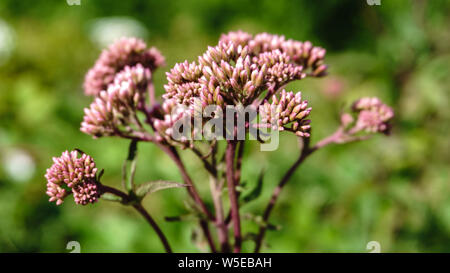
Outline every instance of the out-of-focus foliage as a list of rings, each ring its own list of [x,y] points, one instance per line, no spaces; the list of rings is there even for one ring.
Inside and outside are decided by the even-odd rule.
[[[142,36],[151,45],[157,46],[166,57],[168,65],[155,74],[157,93],[163,93],[164,73],[178,61],[192,61],[210,45],[214,44],[222,32],[240,29],[253,33],[265,31],[300,40],[308,40],[328,49],[327,61],[330,65],[330,75],[323,79],[307,79],[291,85],[287,89],[302,90],[312,106],[313,142],[331,133],[338,124],[338,113],[354,99],[364,96],[378,96],[396,110],[394,129],[390,137],[377,136],[365,142],[326,148],[307,160],[296,173],[273,213],[272,224],[280,225],[281,230],[268,233],[266,251],[281,252],[365,252],[367,241],[379,241],[383,252],[450,251],[450,76],[450,2],[445,0],[421,1],[381,1],[381,6],[368,6],[365,1],[249,1],[190,0],[180,1],[133,1],[81,0],[81,5],[69,5],[64,1],[31,1],[1,0],[0,8],[0,252],[66,252],[67,241],[80,241],[82,252],[152,252],[163,251],[154,233],[136,213],[115,203],[101,202],[92,206],[80,207],[69,201],[58,207],[47,202],[44,174],[53,157],[67,149],[80,148],[94,157],[98,165],[106,170],[103,181],[111,185],[120,186],[120,167],[127,154],[128,141],[112,138],[92,139],[78,131],[84,109],[91,101],[82,93],[83,76],[100,52],[98,45],[123,33]],[[258,143],[252,142],[245,153],[243,176],[250,188],[256,184],[261,169],[266,169],[262,196],[242,209],[249,214],[259,214],[280,177],[297,156],[295,137],[283,136],[276,152],[260,152]],[[183,190],[157,192],[144,200],[145,204],[165,231],[176,251],[199,251],[190,241],[194,223],[164,222],[164,217],[184,214],[187,195]],[[139,144],[138,182],[157,180],[181,181],[171,160],[150,144]],[[201,192],[207,195],[209,190],[207,175],[190,152],[184,152],[183,156]],[[243,225],[244,232],[254,232],[258,226],[246,220]],[[245,250],[253,249],[253,242],[244,242]]]

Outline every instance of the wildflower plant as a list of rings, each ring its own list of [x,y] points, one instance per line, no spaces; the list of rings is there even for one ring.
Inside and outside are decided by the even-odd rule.
[[[48,200],[59,205],[72,193],[76,204],[87,205],[102,199],[119,202],[134,208],[148,221],[159,237],[166,251],[171,253],[170,242],[142,204],[142,200],[146,195],[162,189],[175,188],[185,188],[190,197],[192,214],[197,219],[205,241],[213,252],[241,252],[243,239],[254,240],[256,253],[260,251],[266,230],[271,228],[269,217],[282,190],[301,163],[314,152],[332,143],[339,144],[367,139],[376,133],[389,134],[394,113],[392,109],[377,98],[362,98],[353,103],[352,107],[341,115],[341,124],[334,133],[313,145],[310,142],[312,123],[309,117],[313,109],[305,98],[304,93],[285,90],[287,83],[308,77],[319,78],[327,75],[327,66],[324,61],[326,50],[306,42],[301,42],[266,33],[254,35],[240,31],[222,35],[216,46],[210,47],[194,62],[185,61],[177,64],[167,73],[167,83],[160,104],[156,99],[152,76],[156,69],[164,65],[164,58],[156,48],[149,48],[142,40],[135,38],[122,38],[105,50],[85,77],[84,90],[86,95],[92,96],[93,102],[84,111],[85,115],[81,124],[81,131],[95,138],[114,137],[130,139],[130,146],[123,170],[123,191],[101,183],[103,170],[99,171],[92,157],[79,150],[66,151],[59,157],[55,157],[46,174]],[[259,230],[251,236],[242,233],[240,208],[244,202],[251,202],[258,194],[248,194],[242,197],[241,174],[245,144],[249,141],[259,141],[262,145],[280,132],[294,133],[303,144],[298,157],[280,180],[262,214],[258,219]],[[144,183],[135,183],[137,144],[141,142],[150,142],[157,146],[172,159],[180,172],[183,182],[155,181]],[[208,187],[204,181],[193,181],[180,156],[181,150],[191,150],[199,159],[209,176],[212,204],[207,203],[199,193],[197,187]],[[167,220],[181,220],[181,217],[167,217]],[[220,145],[227,146],[222,154]],[[264,182],[261,176],[258,185]]]

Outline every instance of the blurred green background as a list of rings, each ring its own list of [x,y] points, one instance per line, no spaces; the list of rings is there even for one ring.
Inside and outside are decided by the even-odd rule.
[[[291,84],[288,89],[302,91],[312,105],[313,143],[333,132],[338,124],[338,114],[355,99],[367,95],[380,97],[395,109],[396,117],[391,137],[377,136],[365,142],[329,147],[317,153],[302,165],[284,191],[271,219],[281,230],[267,233],[265,252],[366,252],[367,241],[379,241],[383,252],[450,252],[450,111],[449,107],[450,65],[450,2],[445,0],[421,1],[381,1],[381,6],[370,6],[364,1],[315,1],[231,0],[133,1],[81,0],[81,5],[68,5],[66,1],[2,0],[0,4],[0,252],[66,252],[67,241],[79,241],[83,252],[159,252],[163,250],[155,234],[138,214],[129,208],[103,201],[91,206],[79,207],[69,200],[59,207],[46,201],[44,172],[52,163],[50,158],[67,149],[80,148],[94,157],[99,167],[105,169],[104,183],[119,186],[121,164],[126,156],[128,141],[114,138],[93,139],[79,131],[84,109],[92,100],[82,94],[83,77],[107,43],[122,35],[136,35],[159,48],[166,58],[168,65],[155,74],[156,90],[162,94],[165,74],[176,62],[195,60],[210,45],[214,45],[222,32],[241,29],[252,33],[269,32],[300,40],[308,40],[327,49],[326,61],[330,66],[328,78],[308,79]],[[282,135],[280,149],[274,152],[260,152],[258,143],[251,143],[245,154],[243,179],[253,186],[261,169],[266,169],[263,193],[257,200],[243,208],[243,213],[260,214],[279,178],[295,159],[298,153],[295,136]],[[185,190],[175,189],[156,193],[145,200],[145,205],[165,231],[175,251],[201,251],[205,246],[191,243],[195,222],[167,223],[163,217],[185,213]],[[182,181],[168,157],[150,144],[140,144],[137,180],[142,182],[159,179]],[[194,156],[188,151],[181,154],[202,194],[209,195],[208,177]],[[254,232],[258,227],[250,221],[243,221],[244,232]],[[253,242],[244,242],[244,250],[253,250]]]

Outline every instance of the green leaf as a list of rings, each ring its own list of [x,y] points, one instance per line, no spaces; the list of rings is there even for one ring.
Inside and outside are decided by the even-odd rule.
[[[264,171],[262,170],[259,175],[258,180],[255,186],[252,190],[242,197],[242,200],[244,203],[248,203],[258,198],[262,192],[263,180],[264,175]]]
[[[122,198],[113,194],[109,193],[105,193],[101,195],[101,198],[108,201],[118,202],[122,202]]]
[[[136,195],[140,198],[144,198],[145,196],[154,192],[166,189],[175,188],[186,187],[187,185],[186,184],[182,184],[175,182],[160,180],[156,181],[152,181],[141,184],[136,188]]]
[[[133,139],[130,143],[127,157],[123,164],[122,171],[122,184],[127,191],[129,192],[133,191],[135,186],[134,183],[134,178],[136,170],[137,152],[137,141]],[[129,170],[129,175],[128,173]]]

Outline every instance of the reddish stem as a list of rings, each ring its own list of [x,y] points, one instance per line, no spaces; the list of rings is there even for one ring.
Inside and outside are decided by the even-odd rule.
[[[175,148],[173,147],[169,147],[165,145],[158,142],[155,142],[176,164],[181,174],[183,179],[188,186],[189,184],[188,191],[189,193],[194,200],[199,206],[202,211],[210,220],[214,221],[215,218],[208,209],[200,197],[197,191],[193,182],[188,173]]]
[[[137,203],[132,205],[146,220],[155,231],[160,239],[163,245],[166,252],[168,253],[172,253],[171,247],[170,246],[166,237],[160,228],[154,220],[150,215],[140,203]],[[127,194],[117,189],[101,184],[99,184],[100,190],[103,193],[110,193],[122,198],[122,203],[127,203],[132,201],[132,198]]]
[[[141,204],[134,204],[133,206],[147,221],[152,227],[155,231],[159,237],[167,253],[172,253],[172,251],[167,239],[162,231],[150,215]]]
[[[226,151],[226,157],[227,173],[226,171],[228,189],[231,209],[231,216],[233,223],[234,237],[235,241],[234,250],[235,253],[239,253],[241,250],[241,243],[242,243],[240,222],[239,209],[239,205],[236,192],[235,185],[234,163],[236,148],[236,141],[232,140],[228,141]]]
[[[273,192],[270,200],[263,214],[263,221],[266,225],[261,226],[258,233],[256,240],[255,253],[259,253],[266,230],[267,222],[278,198],[283,188],[289,180],[301,163],[310,155],[317,150],[332,143],[342,143],[345,136],[345,133],[340,126],[333,134],[325,138],[317,143],[314,147],[310,148],[310,138],[304,138],[304,145],[301,153],[299,157],[290,168],[283,177]],[[344,142],[360,140],[359,139],[349,139]]]
[[[207,240],[211,250],[211,252],[215,253],[217,252],[214,241],[213,242],[212,236],[209,229],[208,222],[203,220],[200,220],[200,226]]]

